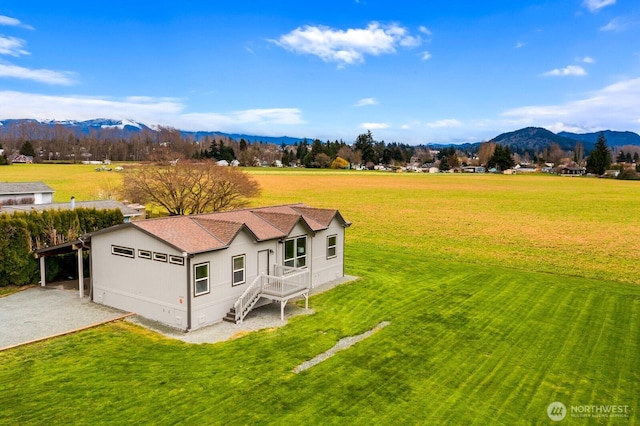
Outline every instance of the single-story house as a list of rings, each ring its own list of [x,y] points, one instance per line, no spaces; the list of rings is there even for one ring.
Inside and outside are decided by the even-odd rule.
[[[581,176],[586,174],[586,168],[582,167],[572,166],[562,166],[559,170],[559,174],[562,176]]]
[[[301,204],[286,205],[186,216],[176,216],[143,220],[118,225],[83,236],[82,246],[90,246],[91,268],[90,290],[94,302],[133,312],[143,317],[187,331],[197,329],[226,319],[239,323],[253,307],[274,301],[280,302],[282,316],[285,303],[293,297],[308,297],[310,288],[344,277],[344,251],[345,231],[350,225],[337,210],[314,208]]]
[[[461,169],[465,173],[486,173],[486,168],[483,166],[465,166]]]
[[[46,204],[52,202],[54,190],[42,182],[0,182],[0,204],[3,205],[34,204]]]

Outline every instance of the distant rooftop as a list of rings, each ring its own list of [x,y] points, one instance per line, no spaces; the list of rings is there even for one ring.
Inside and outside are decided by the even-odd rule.
[[[48,193],[54,194],[52,193],[56,192],[51,188],[42,182],[0,182],[0,195],[23,194]]]
[[[143,216],[145,214],[120,202],[113,200],[99,200],[95,201],[75,201],[75,208],[81,208],[101,210],[106,210],[119,209],[125,218]],[[7,205],[3,206],[0,212],[12,213],[17,212],[39,211],[50,210],[71,210],[71,202],[65,202],[63,203],[33,204]]]

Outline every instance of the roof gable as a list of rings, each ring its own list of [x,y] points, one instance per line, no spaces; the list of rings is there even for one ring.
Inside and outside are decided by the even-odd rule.
[[[173,216],[165,218],[144,220],[132,222],[133,226],[139,228],[181,250],[191,253],[225,248],[226,245],[188,216]]]
[[[200,225],[202,227],[208,232],[214,236],[225,245],[228,246],[244,226],[243,223],[224,221],[206,218],[193,218],[193,221]]]

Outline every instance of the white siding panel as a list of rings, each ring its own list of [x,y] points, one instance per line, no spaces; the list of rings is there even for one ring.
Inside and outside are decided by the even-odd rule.
[[[96,236],[92,237],[92,260],[93,294],[94,302],[136,313],[144,317],[178,328],[186,328],[187,322],[186,314],[187,308],[186,265],[177,265],[137,257],[139,249],[171,255],[183,256],[174,249],[134,228],[127,228]],[[112,255],[111,250],[112,245],[133,248],[136,254],[134,258]]]
[[[222,319],[257,276],[258,254],[259,250],[276,250],[277,241],[272,241],[256,243],[246,232],[240,232],[228,249],[196,255],[191,261],[193,266],[208,261],[210,265],[210,292],[193,298],[192,307],[192,330],[221,321]],[[245,283],[240,285],[232,286],[232,257],[244,254],[245,256]],[[270,256],[270,262],[275,262],[275,256]],[[274,270],[272,265],[269,270]],[[193,293],[193,281],[191,284]]]
[[[344,228],[335,218],[327,229],[316,233],[312,240],[312,253],[311,273],[312,287],[316,287],[323,284],[344,276]],[[327,237],[331,235],[336,235],[336,256],[327,260]]]

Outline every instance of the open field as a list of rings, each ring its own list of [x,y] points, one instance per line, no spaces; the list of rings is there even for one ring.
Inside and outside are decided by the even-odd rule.
[[[262,195],[254,204],[304,202],[314,206],[338,208],[353,225],[347,232],[347,273],[363,278],[310,299],[316,314],[293,318],[288,326],[213,345],[191,345],[167,339],[128,323],[119,323],[0,353],[0,423],[20,424],[57,423],[251,424],[278,423],[304,424],[515,424],[550,423],[545,410],[553,400],[567,405],[628,405],[627,418],[565,419],[566,424],[640,424],[640,285],[640,255],[635,242],[640,230],[640,185],[634,182],[538,176],[421,175],[326,171],[255,169],[250,171],[262,185]],[[291,373],[296,366],[330,348],[342,337],[359,334],[386,320],[391,324],[371,337],[300,374]],[[0,167],[0,180],[8,180]],[[56,184],[39,177],[57,190]]]

